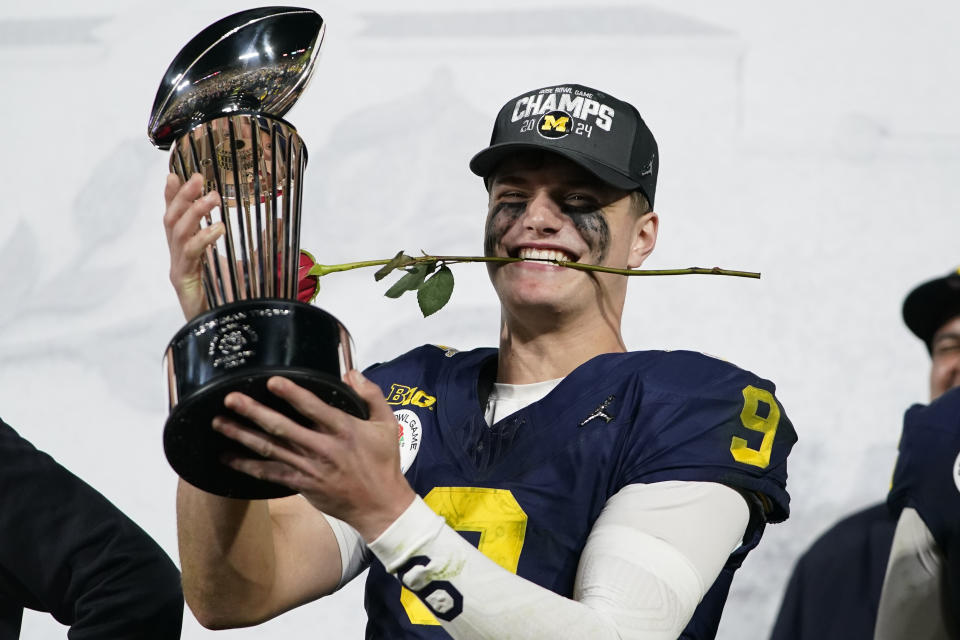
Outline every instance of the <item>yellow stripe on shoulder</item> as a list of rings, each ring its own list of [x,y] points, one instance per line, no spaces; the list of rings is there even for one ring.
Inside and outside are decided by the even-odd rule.
[[[460,351],[455,348],[444,345],[435,344],[431,345],[445,352],[445,357],[451,357]]]

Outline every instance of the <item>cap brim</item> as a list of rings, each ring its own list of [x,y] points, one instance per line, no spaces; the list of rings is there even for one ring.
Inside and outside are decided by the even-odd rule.
[[[509,156],[521,151],[537,151],[556,154],[569,160],[588,171],[602,181],[615,187],[630,191],[642,189],[642,185],[621,173],[579,152],[561,148],[550,148],[540,144],[520,142],[508,142],[489,146],[475,155],[468,164],[473,173],[483,178],[488,178],[500,162]]]
[[[915,335],[926,343],[929,350],[932,346],[932,341],[937,330],[950,320],[960,314],[960,275],[951,274],[922,284],[909,293],[904,302],[902,312],[905,324]]]

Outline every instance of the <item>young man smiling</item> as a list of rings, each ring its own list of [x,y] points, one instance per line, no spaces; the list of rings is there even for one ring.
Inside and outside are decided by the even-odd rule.
[[[659,221],[640,194],[640,200],[627,191],[607,185],[570,160],[544,151],[521,151],[498,163],[489,179],[489,209],[485,238],[486,255],[517,257],[531,260],[504,265],[490,264],[490,276],[502,306],[500,365],[498,378],[502,382],[518,384],[560,378],[597,353],[626,350],[619,331],[627,281],[623,276],[608,274],[591,275],[538,260],[561,260],[620,267],[638,268],[653,249]],[[483,173],[485,164],[476,168]]]
[[[236,470],[290,486],[301,495],[273,501],[236,501],[209,495],[181,481],[178,496],[178,523],[186,600],[201,622],[212,627],[251,625],[338,589],[369,565],[366,590],[367,638],[607,638],[665,639],[713,637],[734,569],[759,541],[765,523],[787,517],[786,456],[797,438],[768,381],[723,362],[694,352],[627,352],[620,330],[627,280],[624,276],[566,269],[544,260],[560,259],[621,268],[638,268],[654,248],[659,222],[653,206],[658,165],[657,143],[634,107],[607,94],[577,84],[533,90],[507,103],[498,115],[490,146],[475,156],[469,166],[488,185],[489,207],[484,243],[486,254],[526,258],[523,262],[490,265],[490,277],[502,307],[499,347],[462,352],[428,345],[345,378],[370,407],[370,420],[353,419],[285,379],[273,378],[268,388],[303,414],[309,429],[238,393],[230,394],[212,427],[266,458],[233,457],[227,461]],[[171,278],[188,318],[201,310],[200,255],[221,230],[198,231],[199,218],[215,205],[215,197],[201,197],[196,177],[182,186],[169,178],[165,221],[171,252]],[[402,387],[429,396],[394,411],[384,398]],[[246,428],[230,414],[238,414],[261,429]]]

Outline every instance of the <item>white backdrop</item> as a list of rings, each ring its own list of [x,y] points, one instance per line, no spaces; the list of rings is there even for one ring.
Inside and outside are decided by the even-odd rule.
[[[719,266],[762,271],[762,281],[699,276],[636,280],[631,285],[623,332],[630,348],[690,348],[718,355],[773,380],[801,438],[789,462],[793,518],[772,528],[737,576],[720,631],[723,640],[766,637],[794,559],[820,531],[845,512],[882,498],[888,486],[902,411],[927,396],[925,348],[902,327],[899,306],[909,287],[959,264],[960,93],[956,87],[958,5],[942,0],[916,5],[860,0],[815,0],[792,4],[701,0],[589,3],[566,0],[487,0],[482,7],[436,0],[307,2],[329,21],[324,48],[311,86],[289,116],[310,148],[303,245],[326,263],[388,257],[398,250],[479,253],[486,194],[465,164],[486,143],[496,109],[509,98],[536,87],[572,82],[594,86],[637,105],[659,140],[662,162],[657,199],[662,238],[647,267]],[[161,218],[166,155],[148,144],[145,125],[161,76],[177,50],[205,25],[253,3],[91,0],[82,4],[0,0],[1,174],[0,262],[0,416],[114,501],[176,558],[173,475],[161,452],[161,431],[165,417],[159,360],[167,341],[182,324],[168,277]],[[353,334],[366,365],[426,341],[468,347],[495,343],[499,310],[482,267],[461,264],[449,308],[424,321],[413,299],[387,300],[369,271],[325,277],[319,304],[340,317]],[[362,591],[357,583],[326,601],[303,607],[259,628],[212,634],[185,614],[184,639],[363,637]],[[65,630],[44,614],[27,614],[23,638],[62,638]]]

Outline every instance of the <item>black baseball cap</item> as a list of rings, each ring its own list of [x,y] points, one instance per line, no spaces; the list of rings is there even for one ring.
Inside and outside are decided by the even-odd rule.
[[[553,152],[577,164],[603,181],[620,189],[641,191],[653,207],[659,163],[657,142],[636,109],[630,104],[600,91],[577,84],[568,84],[532,90],[507,102],[501,109],[495,121],[490,146],[475,155],[469,165],[472,172],[484,178],[489,177],[503,159],[519,151],[538,150]]]
[[[960,314],[960,268],[944,276],[922,283],[910,292],[904,301],[902,313],[907,327],[927,345],[928,351],[932,353],[932,341],[935,334],[943,325]]]

